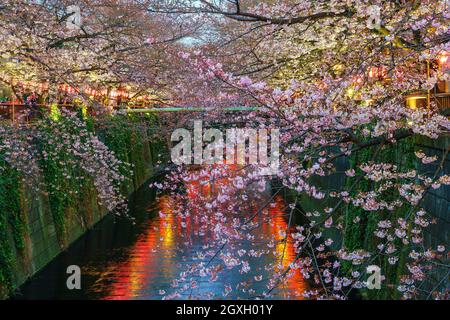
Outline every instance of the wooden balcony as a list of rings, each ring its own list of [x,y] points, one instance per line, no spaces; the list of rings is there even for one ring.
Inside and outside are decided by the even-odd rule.
[[[450,108],[450,93],[431,93],[430,96],[430,104],[435,104],[439,110],[443,113],[447,113]],[[422,93],[413,94],[407,97],[406,102],[407,106],[413,109],[424,109],[428,108],[428,96],[426,92]]]

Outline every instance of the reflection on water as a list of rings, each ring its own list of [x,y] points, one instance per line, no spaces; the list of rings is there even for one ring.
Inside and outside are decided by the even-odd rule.
[[[155,197],[150,188],[144,188],[137,195],[132,208],[137,217],[137,224],[133,225],[128,221],[115,221],[111,218],[106,219],[98,224],[95,229],[84,237],[65,253],[58,257],[31,281],[24,286],[18,298],[72,298],[95,299],[160,299],[169,295],[174,291],[174,281],[194,263],[198,263],[198,253],[208,247],[210,239],[206,236],[199,236],[199,222],[193,218],[182,220],[172,213],[178,203],[168,196]],[[284,202],[281,197],[275,197],[271,205],[255,219],[261,226],[253,232],[257,241],[238,247],[247,250],[264,250],[271,253],[257,258],[248,258],[252,271],[247,274],[240,274],[238,266],[232,270],[223,270],[214,281],[210,281],[210,277],[190,276],[186,278],[185,282],[177,283],[177,287],[185,286],[190,288],[175,298],[181,299],[202,298],[224,298],[224,284],[233,289],[226,298],[251,298],[267,290],[267,284],[271,271],[268,265],[286,268],[296,255],[292,241],[284,241],[284,234],[288,227]],[[306,284],[300,274],[300,270],[296,270],[285,284],[273,292],[275,299],[298,299],[306,288]],[[65,287],[66,275],[65,270],[69,264],[78,264],[82,269],[82,290],[69,291]],[[188,188],[188,194],[195,198],[196,188]],[[244,281],[249,281],[249,290],[241,285]],[[202,186],[202,192],[210,192],[209,187]],[[222,268],[220,261],[216,258],[216,268]],[[273,245],[267,245],[272,239]],[[160,217],[157,212],[164,212]]]

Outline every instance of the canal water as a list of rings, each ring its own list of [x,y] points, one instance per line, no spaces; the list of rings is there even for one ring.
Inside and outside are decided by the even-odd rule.
[[[252,268],[251,272],[242,274],[236,267],[232,270],[223,270],[213,282],[207,277],[189,278],[190,285],[194,281],[195,285],[181,295],[171,296],[174,291],[174,279],[178,278],[190,265],[198,260],[198,252],[204,249],[208,242],[207,238],[194,233],[187,243],[181,235],[184,229],[180,227],[180,221],[170,211],[178,204],[168,196],[157,196],[147,183],[135,193],[130,202],[131,214],[137,219],[133,222],[126,218],[108,215],[91,230],[56,258],[18,290],[15,299],[161,299],[170,297],[177,299],[252,299],[267,290],[267,281],[270,276],[266,266],[280,264],[285,268],[295,256],[292,240],[284,243],[282,233],[289,226],[284,202],[281,197],[275,196],[266,213],[271,219],[262,219],[257,234],[261,242],[261,246],[266,246],[269,239],[276,240],[271,250],[282,255],[283,259],[277,263],[275,255],[269,254],[249,261]],[[274,299],[301,299],[307,284],[297,269],[287,282],[272,292]],[[78,265],[81,269],[81,290],[68,290],[66,283],[68,275],[66,271],[69,265]],[[251,291],[242,287],[242,283],[251,278]],[[247,250],[258,250],[253,243]],[[224,292],[225,283],[232,292]],[[160,216],[161,211],[166,214]]]

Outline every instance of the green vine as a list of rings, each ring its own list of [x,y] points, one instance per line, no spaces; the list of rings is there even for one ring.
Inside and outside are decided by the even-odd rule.
[[[375,212],[367,211],[350,203],[345,207],[345,222],[344,245],[348,251],[359,250],[363,250],[371,252],[376,252],[376,246],[381,242],[373,235],[379,222],[389,217],[389,220],[395,221],[399,218],[404,218],[409,207],[406,204],[392,212]],[[383,274],[386,278],[385,282],[389,285],[381,290],[362,290],[362,295],[370,299],[379,298],[391,298],[397,295],[397,290],[394,290],[404,269],[404,254],[400,253],[399,260],[396,265],[389,264],[387,255],[379,256],[376,260],[371,262],[381,267]],[[407,171],[415,168],[417,162],[414,153],[415,149],[414,142],[414,138],[408,138],[397,142],[395,145],[383,146],[382,159],[380,155],[374,160],[378,162],[395,163],[400,171]],[[375,151],[375,147],[361,150],[351,155],[349,159],[350,168],[355,170],[357,176],[363,174],[357,165],[362,163],[366,163],[372,159]],[[378,184],[365,179],[361,179],[351,194],[353,196],[360,192],[365,192],[378,188]],[[382,196],[385,201],[389,202],[395,200],[399,197],[398,191],[389,188],[389,191],[385,191]],[[343,270],[349,273],[353,271],[366,272],[362,268],[353,266],[348,262],[343,262]],[[395,243],[402,253],[405,251],[405,246],[398,238]],[[355,178],[347,177],[346,182],[347,189],[353,183]],[[356,218],[359,222],[355,223]]]
[[[155,123],[154,117],[142,117],[131,115],[126,116],[113,116],[103,119],[101,128],[97,131],[100,138],[116,156],[121,162],[131,163],[133,166],[132,176],[130,171],[125,169],[122,174],[130,179],[128,181],[133,181],[135,186],[144,179],[146,173],[145,169],[148,162],[154,163],[155,162],[152,156],[154,152],[154,148],[159,142],[151,140],[150,146],[148,141],[144,141],[143,136],[148,136],[146,130]],[[145,149],[146,143],[149,147],[150,159],[145,159]],[[122,185],[124,192],[130,189],[130,185]]]
[[[39,136],[31,141],[40,156],[37,161],[41,174],[41,180],[43,184],[40,189],[47,194],[51,213],[58,240],[63,247],[66,243],[70,230],[68,224],[68,213],[74,208],[80,207],[77,213],[87,222],[92,221],[92,211],[89,207],[95,197],[95,187],[92,179],[81,166],[79,160],[72,152],[66,152],[64,147],[73,135],[79,137],[82,145],[86,140],[81,131],[85,130],[97,136],[115,155],[124,164],[118,167],[122,174],[128,178],[122,184],[124,193],[133,189],[128,183],[134,179],[135,183],[141,183],[146,176],[146,166],[152,162],[154,143],[147,140],[149,127],[155,123],[154,117],[107,116],[94,122],[93,118],[80,109],[76,117],[82,122],[76,125],[64,117],[44,118],[37,125]],[[22,183],[20,173],[8,164],[0,153],[0,295],[12,291],[14,283],[14,273],[17,253],[23,252],[25,245],[25,236],[27,232],[27,226],[24,219],[22,204]],[[134,164],[131,171],[128,163]]]
[[[12,270],[14,264],[13,251],[8,234],[11,229],[15,248],[21,253],[26,245],[24,239],[26,228],[21,209],[20,201],[21,197],[20,186],[20,176],[18,172],[7,164],[0,155],[0,283],[5,285],[7,289],[11,289],[13,276]]]
[[[40,160],[40,167],[42,168],[43,176],[50,204],[50,208],[60,244],[64,245],[66,238],[66,213],[68,208],[72,207],[76,204],[81,191],[89,178],[76,166],[72,165],[76,160],[62,149],[58,148],[57,145],[65,137],[59,133],[62,132],[78,135],[81,131],[75,126],[71,125],[64,117],[56,120],[47,118],[41,128],[42,132],[52,139],[52,144],[46,141],[40,142],[40,152],[48,155]]]

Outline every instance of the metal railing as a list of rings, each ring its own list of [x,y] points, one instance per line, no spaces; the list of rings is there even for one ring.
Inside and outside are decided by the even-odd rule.
[[[160,108],[132,108],[126,109],[126,112],[131,113],[144,113],[175,112],[198,112],[213,111],[214,109],[203,108],[199,107],[164,107]],[[259,109],[256,107],[249,107],[238,106],[234,107],[226,107],[222,109],[225,112],[232,112],[249,111],[253,111]]]

